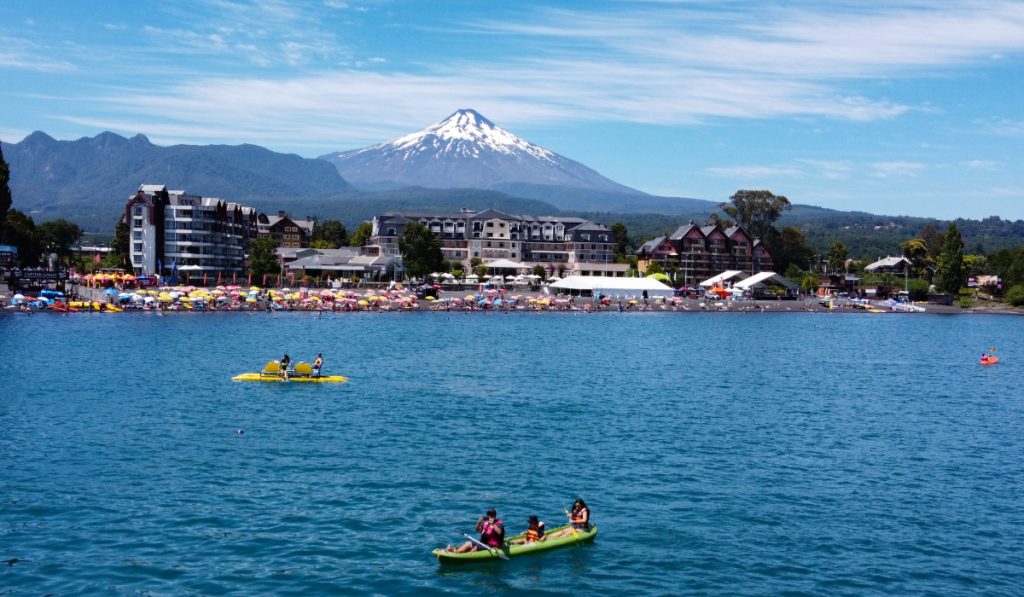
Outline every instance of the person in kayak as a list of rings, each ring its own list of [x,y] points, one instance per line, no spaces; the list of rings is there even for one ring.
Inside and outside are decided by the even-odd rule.
[[[537,515],[531,515],[528,519],[528,528],[523,538],[513,540],[509,543],[518,544],[523,544],[543,541],[545,537],[544,530],[544,523],[538,519]]]
[[[318,353],[316,358],[313,363],[312,370],[313,376],[319,378],[320,376],[320,372],[323,363],[322,354]]]
[[[478,520],[476,527],[476,531],[480,532],[480,542],[490,548],[501,549],[503,546],[505,533],[503,524],[501,520],[497,518],[495,509],[492,508],[487,511],[486,516],[481,516]],[[445,550],[456,553],[463,553],[476,551],[483,549],[476,543],[472,541],[468,541],[455,548],[449,545]]]
[[[288,378],[288,368],[291,362],[289,355],[285,354],[282,358],[280,362],[280,366],[282,375],[286,381]]]
[[[575,533],[581,530],[586,531],[590,530],[590,515],[588,507],[582,498],[578,498],[573,504],[571,512],[567,511],[567,515],[570,522],[570,526],[552,533],[549,537],[560,537]]]

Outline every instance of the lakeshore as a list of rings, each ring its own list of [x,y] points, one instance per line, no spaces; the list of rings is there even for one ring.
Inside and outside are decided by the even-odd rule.
[[[42,301],[32,295],[12,294],[0,285],[0,312],[31,312],[48,311],[60,313],[103,312],[109,313],[132,312],[178,313],[195,312],[240,312],[244,313],[298,311],[319,313],[384,312],[577,312],[587,313],[704,312],[787,313],[800,312],[922,314],[994,314],[1023,315],[1024,311],[998,302],[982,301],[968,308],[950,305],[836,298],[805,297],[794,300],[716,299],[707,298],[622,296],[587,297],[550,294],[542,290],[482,288],[472,290],[435,287],[412,289],[398,285],[380,288],[319,289],[315,288],[266,288],[223,285],[209,288],[185,286],[140,289],[98,288],[79,285],[73,298]]]

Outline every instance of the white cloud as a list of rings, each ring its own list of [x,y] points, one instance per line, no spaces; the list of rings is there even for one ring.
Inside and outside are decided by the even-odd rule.
[[[960,167],[977,170],[992,171],[1000,170],[1003,166],[1003,162],[984,160],[968,160],[970,161],[960,162]]]
[[[926,164],[913,162],[895,161],[890,162],[877,162],[871,164],[872,176],[879,178],[894,178],[917,177],[928,168]]]
[[[717,167],[707,168],[706,171],[714,175],[731,178],[756,179],[760,179],[786,177],[796,177],[801,176],[804,174],[800,169],[793,166],[777,165],[773,166],[755,165],[741,165],[730,167]]]
[[[817,169],[821,176],[830,180],[845,180],[849,178],[854,168],[852,162],[846,161],[834,161],[807,159],[797,160],[801,163]]]
[[[989,134],[1008,137],[1024,137],[1024,120],[1014,120],[1001,118],[999,119],[983,119],[975,121],[983,131]]]

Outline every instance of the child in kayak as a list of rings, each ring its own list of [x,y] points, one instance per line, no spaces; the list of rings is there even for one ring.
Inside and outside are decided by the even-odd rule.
[[[531,515],[528,519],[528,528],[523,538],[510,541],[513,544],[523,544],[543,541],[545,537],[544,532],[544,523],[538,519],[537,515]]]
[[[503,548],[505,533],[502,521],[496,517],[496,510],[492,508],[487,511],[486,515],[479,518],[476,526],[476,530],[481,533],[480,542],[490,548],[501,549]],[[446,549],[446,551],[457,553],[463,553],[475,551],[482,549],[478,544],[472,541],[468,541],[463,544],[455,548],[449,545]]]

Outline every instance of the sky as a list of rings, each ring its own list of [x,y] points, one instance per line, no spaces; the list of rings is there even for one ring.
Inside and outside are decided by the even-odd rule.
[[[504,129],[585,165],[618,182],[654,194],[724,201],[738,189],[767,189],[795,203],[892,215],[1024,219],[1024,2],[946,0],[733,2],[696,0],[509,2],[346,0],[141,0],[104,2],[7,0],[0,4],[0,141],[17,142],[36,129],[65,140],[109,130],[126,136],[142,133],[158,144],[252,144],[309,157],[376,144],[427,127],[461,108],[473,108]]]

